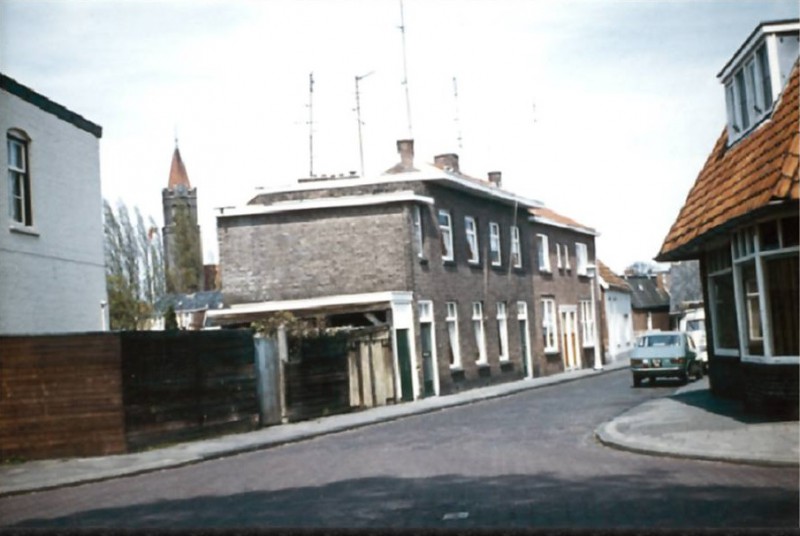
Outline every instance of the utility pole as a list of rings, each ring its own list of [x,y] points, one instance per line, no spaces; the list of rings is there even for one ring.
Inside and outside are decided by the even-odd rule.
[[[356,108],[358,128],[359,149],[360,157],[360,163],[361,177],[365,177],[363,145],[362,134],[362,126],[360,104],[359,82],[370,75],[375,71],[370,71],[369,73],[359,76],[355,76],[356,100]]]
[[[307,105],[309,113],[308,126],[309,124],[309,177],[314,177],[313,168],[313,85],[314,87],[313,71],[309,75],[309,100]]]
[[[411,116],[411,112],[409,92],[407,70],[406,48],[405,31],[403,0],[400,0],[401,25],[398,27],[401,31],[402,41],[403,63],[403,74],[404,78],[402,84],[404,85],[408,126],[408,135],[409,139],[413,139]]]

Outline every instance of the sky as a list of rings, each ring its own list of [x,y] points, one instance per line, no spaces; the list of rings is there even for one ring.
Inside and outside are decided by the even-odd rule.
[[[197,190],[205,262],[219,261],[214,208],[245,205],[260,188],[274,189],[310,175],[361,173],[355,79],[360,76],[359,89],[365,176],[376,176],[398,162],[396,140],[413,137],[417,161],[431,163],[436,154],[458,152],[462,171],[477,178],[499,169],[505,188],[598,230],[597,257],[618,273],[633,263],[654,258],[725,123],[724,94],[716,74],[761,21],[799,17],[797,0],[403,0],[255,0],[0,0],[0,71],[103,127],[100,149],[102,194],[114,205],[119,201],[162,224],[161,191],[167,183],[176,138],[192,184]],[[309,73],[314,77],[313,96],[309,92]]]

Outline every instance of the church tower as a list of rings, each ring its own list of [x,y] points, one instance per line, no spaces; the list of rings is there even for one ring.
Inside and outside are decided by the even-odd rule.
[[[200,228],[198,224],[196,188],[191,187],[186,169],[181,157],[176,139],[169,176],[168,185],[162,192],[162,200],[164,217],[163,240],[165,269],[167,280],[167,292],[172,293],[190,293],[204,290],[204,274]]]

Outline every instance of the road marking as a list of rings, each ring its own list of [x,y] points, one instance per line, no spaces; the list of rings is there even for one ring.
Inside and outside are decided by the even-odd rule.
[[[448,520],[452,520],[465,519],[469,517],[469,512],[454,512],[450,513],[446,513],[443,517],[442,520],[446,521]]]

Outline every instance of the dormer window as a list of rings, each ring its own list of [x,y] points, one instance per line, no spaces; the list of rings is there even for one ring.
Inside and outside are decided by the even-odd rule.
[[[767,118],[771,112],[774,103],[780,93],[797,56],[798,30],[800,26],[797,21],[781,21],[761,24],[718,75],[719,80],[724,84],[728,122],[728,134],[729,144],[734,143]]]

